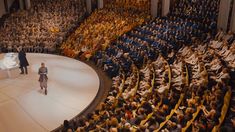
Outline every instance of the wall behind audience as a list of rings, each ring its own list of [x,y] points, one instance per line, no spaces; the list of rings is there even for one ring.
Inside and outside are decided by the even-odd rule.
[[[8,4],[8,9],[9,9],[15,0],[7,0]],[[3,1],[4,1],[5,0],[3,0]]]
[[[0,17],[1,19],[2,15],[6,13],[5,9],[4,0],[0,0]]]

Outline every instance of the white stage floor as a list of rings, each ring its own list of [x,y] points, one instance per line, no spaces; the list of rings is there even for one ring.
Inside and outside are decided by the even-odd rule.
[[[28,75],[21,75],[14,79],[8,79],[0,80],[0,132],[40,132],[51,131],[58,127],[62,124],[65,119],[69,120],[76,116],[88,106],[93,100],[98,92],[99,86],[99,78],[95,71],[86,64],[70,58],[60,56],[44,54],[32,54],[28,53],[27,56],[30,66],[28,67],[29,73]],[[48,95],[44,95],[44,91],[41,91],[39,85],[37,72],[41,62],[45,62],[49,72],[48,77]],[[0,56],[4,56],[1,53]]]

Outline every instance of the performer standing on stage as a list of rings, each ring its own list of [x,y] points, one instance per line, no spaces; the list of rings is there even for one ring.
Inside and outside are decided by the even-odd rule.
[[[45,95],[47,95],[47,83],[48,77],[47,76],[48,72],[47,67],[46,68],[44,63],[41,63],[41,67],[39,69],[38,74],[40,75],[39,80],[41,89],[45,88]]]
[[[21,47],[19,50],[18,48],[18,55],[20,66],[21,73],[19,74],[25,74],[23,73],[28,74],[27,67],[28,65],[29,67],[29,64],[26,57],[26,54],[22,49]]]

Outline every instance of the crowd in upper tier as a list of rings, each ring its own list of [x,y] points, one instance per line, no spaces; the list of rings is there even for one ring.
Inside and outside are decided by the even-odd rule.
[[[201,2],[193,1],[188,3],[184,1],[180,5],[180,2],[175,4],[177,5],[172,10],[177,10],[182,4],[186,8],[191,7],[195,10],[200,10],[197,17],[192,17],[195,16],[195,11],[188,14],[186,10],[177,14],[177,11],[170,13],[167,17],[159,18],[155,20],[146,23],[141,26],[136,27],[130,32],[128,34],[130,41],[138,41],[138,43],[148,43],[156,49],[159,49],[165,53],[162,54],[166,55],[169,52],[165,49],[171,49],[178,50],[182,44],[188,44],[190,45],[195,38],[199,38],[202,40],[207,41],[210,37],[210,35],[215,35],[216,31],[216,25],[215,18],[217,18],[218,8],[218,1],[212,1],[212,5],[208,5],[208,2]],[[61,46],[66,56],[74,57],[81,56],[85,58],[90,58],[97,50],[102,49],[106,49],[111,42],[113,40],[122,34],[131,29],[142,22],[138,22],[139,18],[134,12],[136,10],[124,6],[121,8],[114,4],[118,1],[113,1],[107,5],[106,9],[94,13],[88,20],[83,23],[83,26],[79,27],[75,33]],[[202,10],[200,4],[204,4],[209,6],[213,6],[213,8],[203,8]],[[206,19],[201,20],[202,14],[207,14],[211,16]],[[115,12],[106,13],[108,9],[109,11],[115,9]],[[107,18],[101,24],[101,18]],[[127,19],[122,19],[124,18],[119,16],[124,16],[126,15]],[[97,24],[96,18],[99,18],[99,23]],[[114,17],[117,21],[107,21],[109,20],[113,20]],[[132,2],[130,1],[122,1],[125,2]],[[128,26],[123,22],[125,21]],[[123,5],[121,1],[120,5]],[[103,15],[105,11],[106,15]],[[96,26],[94,25],[98,25],[98,29]],[[137,40],[133,40],[134,37]],[[96,29],[95,31],[92,29]]]
[[[150,2],[152,1],[148,0],[104,0],[104,7],[107,8],[120,8],[133,10],[137,12],[145,12],[147,14],[151,13],[150,12]]]
[[[85,4],[85,0],[45,0],[38,0],[33,2],[32,7],[28,10],[20,10],[11,14],[0,28],[0,52],[8,52],[15,51],[15,47],[21,46],[27,52],[51,52],[55,51],[56,47],[63,42],[65,38],[69,35],[73,28],[77,27],[80,21],[83,20],[86,11]]]
[[[218,7],[220,0],[183,0],[178,0],[174,6],[173,11],[172,9],[171,14],[177,17],[178,17],[186,19],[195,19],[198,21],[200,21],[206,24],[209,24],[214,21],[217,21],[218,9]]]
[[[143,24],[140,26],[136,27],[122,36],[117,39],[117,41],[112,43],[104,52],[110,57],[104,57],[107,55],[102,54],[102,51],[98,51],[95,57],[99,63],[99,64],[103,61],[105,67],[105,71],[112,77],[117,75],[120,71],[118,70],[124,70],[127,74],[132,63],[133,63],[139,68],[145,63],[149,60],[153,60],[156,59],[156,55],[159,51],[163,56],[174,57],[174,53],[178,51],[182,46],[184,44],[191,45],[197,38],[201,41],[208,42],[211,37],[211,35],[203,30],[204,26],[200,23],[190,20],[183,20],[183,19],[170,16],[169,18],[158,18],[152,22]],[[110,54],[115,58],[120,55],[124,54],[132,59],[134,61],[129,61],[125,58],[121,58],[125,62],[121,63],[116,59],[111,60]],[[103,58],[109,58],[104,61]],[[134,50],[136,52],[131,52]],[[118,49],[115,48],[118,47]],[[172,60],[169,61],[172,62]]]
[[[193,20],[195,20],[202,23],[205,27],[205,30],[210,31],[211,31],[213,35],[215,35],[216,29],[216,23],[218,15],[218,7],[220,0],[178,0],[174,6],[174,7],[170,14],[173,16],[184,19]]]
[[[72,57],[81,56],[87,58],[95,53],[95,51],[104,49],[109,45],[111,41],[115,40],[116,38],[120,36],[124,33],[130,30],[134,27],[143,23],[145,14],[138,14],[133,11],[134,10],[126,9],[122,12],[121,12],[119,8],[113,8],[111,9],[103,9],[97,10],[91,14],[91,16],[83,22],[69,38],[62,44],[61,48],[65,55]]]

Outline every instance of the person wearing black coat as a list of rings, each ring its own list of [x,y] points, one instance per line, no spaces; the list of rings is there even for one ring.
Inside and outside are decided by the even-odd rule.
[[[20,66],[21,73],[19,74],[25,74],[23,73],[28,74],[27,67],[28,65],[29,67],[29,64],[26,57],[26,53],[21,49],[20,48],[18,55]]]

